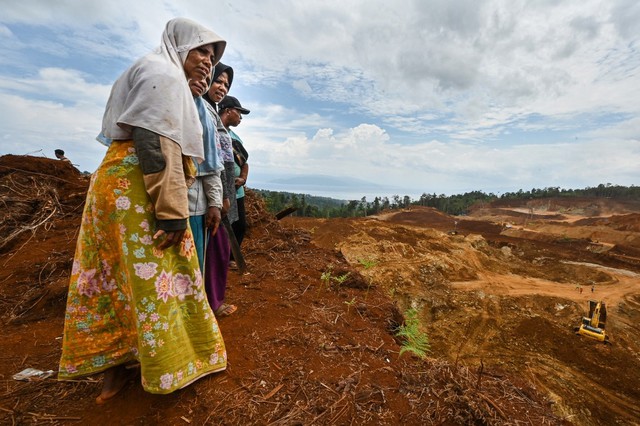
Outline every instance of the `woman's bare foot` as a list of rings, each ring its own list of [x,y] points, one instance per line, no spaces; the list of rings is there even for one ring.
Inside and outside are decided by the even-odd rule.
[[[115,396],[118,392],[122,390],[129,380],[135,373],[135,371],[127,369],[124,365],[118,365],[120,366],[113,367],[105,371],[104,374],[103,386],[101,394],[96,399],[97,404],[103,404],[108,400]]]

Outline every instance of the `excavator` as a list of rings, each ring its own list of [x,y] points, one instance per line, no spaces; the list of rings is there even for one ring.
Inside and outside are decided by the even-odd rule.
[[[599,341],[606,344],[610,343],[609,338],[605,331],[606,315],[606,304],[602,301],[589,300],[589,317],[583,317],[581,325],[579,327],[575,327],[576,334],[582,335]]]

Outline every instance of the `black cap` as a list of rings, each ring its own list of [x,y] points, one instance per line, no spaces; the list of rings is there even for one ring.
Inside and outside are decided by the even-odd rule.
[[[219,102],[218,106],[219,112],[225,109],[232,108],[237,110],[243,114],[249,114],[250,110],[243,108],[237,98],[227,95]]]

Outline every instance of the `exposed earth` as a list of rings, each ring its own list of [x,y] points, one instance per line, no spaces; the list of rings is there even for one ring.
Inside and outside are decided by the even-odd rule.
[[[0,158],[0,321],[3,329],[0,344],[0,424],[305,424],[428,424],[639,425],[640,417],[640,202],[624,202],[608,199],[547,199],[509,204],[503,200],[476,208],[466,217],[450,217],[434,209],[418,207],[364,218],[336,219],[284,218],[278,222],[250,190],[247,201],[250,230],[243,246],[249,273],[230,272],[227,301],[238,306],[236,314],[218,319],[228,351],[229,368],[170,395],[149,395],[133,380],[108,404],[96,405],[102,378],[98,376],[71,382],[58,382],[55,377],[20,382],[12,376],[27,368],[56,371],[60,354],[67,286],[88,180],[68,163],[44,158],[6,155]],[[573,330],[587,312],[589,299],[606,301],[608,313],[606,328],[611,346],[575,334]],[[429,337],[430,351],[424,359],[402,349],[404,341],[395,335],[410,307],[417,310],[422,329]]]

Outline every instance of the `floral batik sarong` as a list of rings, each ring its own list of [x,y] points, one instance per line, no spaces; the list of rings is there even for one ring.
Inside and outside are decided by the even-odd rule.
[[[166,394],[174,391],[209,373],[224,370],[227,362],[224,343],[215,318],[208,304],[191,231],[187,231],[181,245],[162,250],[156,248],[158,241],[153,240],[155,218],[153,206],[144,188],[142,172],[132,142],[112,142],[101,165],[94,175],[88,192],[71,275],[65,319],[63,347],[59,375],[61,380],[98,373],[114,366],[134,361],[140,362],[143,388],[148,392]]]

